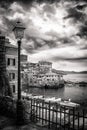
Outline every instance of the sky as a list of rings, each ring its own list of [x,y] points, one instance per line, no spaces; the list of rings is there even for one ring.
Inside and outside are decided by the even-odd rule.
[[[22,22],[26,29],[25,30],[25,34],[23,39],[22,40],[22,53],[27,54],[28,56],[28,61],[31,62],[37,62],[41,60],[49,61],[53,63],[53,68],[58,69],[56,70],[75,71],[87,71],[87,4],[86,0],[47,0],[49,1],[43,0],[37,0],[39,1],[31,0],[32,1],[24,0],[1,0],[0,3],[0,29],[3,34],[7,37],[8,37],[10,41],[12,44],[16,44],[16,40],[12,31],[13,28],[16,22],[19,20]]]

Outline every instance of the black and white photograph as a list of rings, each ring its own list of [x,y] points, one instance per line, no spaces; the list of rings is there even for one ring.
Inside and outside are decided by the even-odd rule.
[[[0,130],[87,130],[87,0],[0,0]]]

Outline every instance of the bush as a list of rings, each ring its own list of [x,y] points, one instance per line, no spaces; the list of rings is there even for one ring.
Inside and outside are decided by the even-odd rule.
[[[0,95],[0,114],[4,114],[2,115],[15,118],[16,116],[16,106],[15,108],[16,104],[16,103],[12,98],[3,96],[2,98]]]

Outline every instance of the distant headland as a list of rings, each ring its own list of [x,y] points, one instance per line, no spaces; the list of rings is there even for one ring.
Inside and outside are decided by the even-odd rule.
[[[80,72],[74,71],[64,71],[60,70],[52,69],[53,72],[60,73],[65,74],[63,75],[70,74],[87,74],[87,71],[78,71]]]

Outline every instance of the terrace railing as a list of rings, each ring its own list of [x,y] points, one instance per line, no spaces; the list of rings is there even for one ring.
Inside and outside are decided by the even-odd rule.
[[[53,128],[53,130],[59,129],[64,130],[87,130],[87,110],[84,109],[84,110],[79,107],[75,107],[71,105],[69,107],[68,102],[66,104],[68,105],[64,105],[64,103],[58,102],[45,101],[44,98],[40,99],[30,98],[29,97],[27,98],[29,105],[30,103],[31,108],[31,112],[29,114],[28,112],[26,113],[31,115],[30,116],[31,120],[35,122],[40,125],[44,126],[48,126],[48,128]]]

